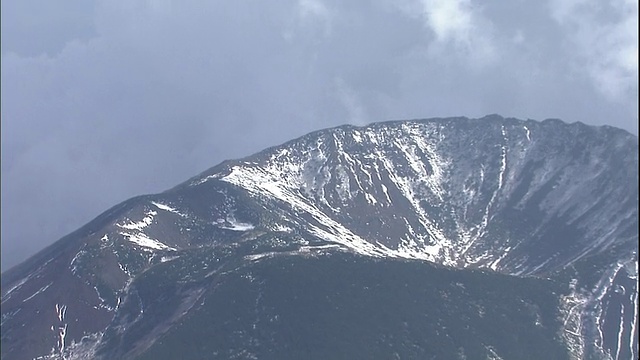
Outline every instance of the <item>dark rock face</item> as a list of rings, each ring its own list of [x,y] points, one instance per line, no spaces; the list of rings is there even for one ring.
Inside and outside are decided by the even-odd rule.
[[[58,358],[389,358],[530,359],[549,358],[636,358],[638,354],[638,259],[638,138],[619,129],[564,123],[558,120],[522,121],[493,115],[480,119],[452,118],[378,123],[363,127],[346,126],[319,131],[238,161],[227,161],[164,193],[133,198],[107,211],[92,222],[2,275],[2,357],[7,359]]]

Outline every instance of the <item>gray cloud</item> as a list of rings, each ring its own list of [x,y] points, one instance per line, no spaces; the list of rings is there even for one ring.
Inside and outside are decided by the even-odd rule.
[[[637,35],[624,35],[634,23],[637,28],[637,12],[626,11],[638,2],[613,0],[602,13],[583,10],[587,0],[570,2],[528,2],[482,3],[471,1],[403,0],[342,1],[314,0],[267,2],[120,1],[68,2],[61,8],[42,1],[7,0],[2,5],[2,264],[4,270],[90,220],[108,207],[133,195],[164,190],[225,159],[243,156],[313,130],[349,122],[362,124],[378,120],[462,115],[476,117],[491,113],[537,119],[552,117],[598,125],[611,124],[637,133],[638,85],[637,80]]]

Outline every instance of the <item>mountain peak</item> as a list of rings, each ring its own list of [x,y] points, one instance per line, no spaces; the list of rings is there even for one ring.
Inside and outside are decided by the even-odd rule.
[[[638,141],[624,132],[610,132],[581,124],[566,124],[558,120],[526,121],[489,115],[480,119],[442,118],[374,123],[364,126],[348,125],[317,131],[242,159],[226,161],[163,193],[133,198],[107,211],[86,226],[3,275],[3,357],[70,356],[137,357],[155,353],[161,342],[186,333],[178,324],[200,315],[213,321],[228,304],[207,310],[206,303],[222,301],[214,290],[257,272],[265,283],[281,284],[270,275],[293,276],[287,269],[292,266],[311,277],[317,271],[305,266],[335,266],[355,273],[354,282],[389,288],[393,282],[370,283],[358,269],[370,268],[372,261],[390,266],[405,279],[416,265],[419,273],[452,274],[463,287],[443,288],[442,305],[449,309],[467,305],[476,274],[504,291],[505,299],[527,297],[533,323],[522,327],[528,331],[545,322],[538,339],[552,348],[564,346],[575,357],[630,349],[630,355],[637,354],[637,341],[633,341],[633,305],[637,298],[637,246]],[[279,336],[263,338],[237,323],[244,335],[227,340],[260,354],[297,354],[279,348]],[[482,353],[514,351],[493,337],[471,344],[458,344],[455,351]],[[501,284],[526,283],[544,293],[545,301],[516,284],[509,290]],[[475,294],[484,308],[495,298]],[[254,285],[248,286],[246,296],[260,298]],[[52,330],[36,327],[35,321],[51,325]],[[229,343],[217,349],[220,358],[232,356],[221,352]],[[465,326],[483,326],[485,319]],[[627,297],[615,297],[623,287]],[[331,295],[332,288],[315,289]],[[276,332],[272,324],[261,329]],[[564,333],[560,345],[556,332]],[[29,346],[38,337],[40,346]],[[266,314],[255,308],[257,318]],[[272,345],[256,346],[263,340]],[[364,292],[352,293],[358,299]]]

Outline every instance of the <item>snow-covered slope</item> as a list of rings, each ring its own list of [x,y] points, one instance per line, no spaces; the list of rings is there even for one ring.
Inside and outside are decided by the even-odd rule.
[[[217,180],[233,184],[248,191],[260,202],[274,201],[288,211],[282,225],[292,218],[319,238],[341,244],[360,253],[373,256],[391,256],[422,259],[457,267],[481,267],[517,274],[535,274],[561,268],[589,254],[605,251],[615,244],[636,239],[637,187],[634,181],[633,137],[611,128],[591,128],[581,124],[566,125],[552,120],[541,123],[489,117],[481,120],[454,119],[381,123],[362,128],[348,126],[312,134],[238,162],[232,162],[192,181],[191,186],[204,186],[208,181]],[[295,214],[308,214],[304,223]],[[556,240],[560,230],[567,239]]]

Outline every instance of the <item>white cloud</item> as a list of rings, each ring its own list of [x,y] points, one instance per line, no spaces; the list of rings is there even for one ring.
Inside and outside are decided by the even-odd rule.
[[[473,28],[473,15],[469,0],[458,0],[454,1],[446,0],[423,0],[422,3],[424,13],[429,22],[430,26],[440,41],[448,41],[452,40],[456,42],[465,43],[470,41],[471,35]]]
[[[407,8],[417,10],[428,29],[432,31],[436,40],[431,46],[429,50],[433,55],[440,56],[448,52],[448,48],[452,47],[460,58],[468,59],[470,67],[480,67],[494,62],[497,58],[496,47],[492,39],[492,25],[483,15],[481,9],[473,5],[470,0],[419,0],[416,6],[411,6]]]
[[[550,7],[551,17],[564,29],[577,71],[584,71],[589,75],[597,89],[609,99],[617,101],[629,96],[637,98],[638,88],[638,0],[613,0],[606,2],[595,0],[550,0]]]
[[[313,16],[325,18],[329,18],[329,12],[325,4],[318,0],[299,0],[298,3],[299,12],[301,17]]]
[[[321,26],[324,36],[330,36],[332,29],[332,17],[329,9],[321,0],[299,0],[297,4],[299,19],[300,17],[301,22],[307,24],[317,22]]]

